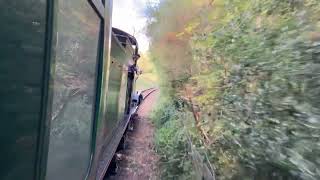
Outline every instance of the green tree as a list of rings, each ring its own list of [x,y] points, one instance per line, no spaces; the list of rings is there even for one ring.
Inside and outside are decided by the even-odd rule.
[[[149,28],[152,43],[151,50],[159,63],[171,62],[167,65],[159,66],[167,70],[173,67],[177,71],[189,70],[180,86],[173,86],[175,94],[172,96],[185,98],[185,88],[190,86],[193,103],[200,107],[202,125],[211,138],[211,143],[207,149],[211,156],[211,161],[216,165],[216,169],[219,179],[309,179],[315,180],[320,178],[319,160],[320,144],[319,94],[320,26],[318,17],[320,4],[318,0],[290,0],[286,1],[272,0],[250,0],[246,1],[234,0],[217,0],[212,3],[208,2],[197,6],[191,2],[166,0],[161,2],[152,15]],[[163,41],[162,35],[174,31],[170,29],[162,29],[161,27],[173,28],[179,25],[176,21],[183,22],[181,26],[175,29],[175,38],[182,41],[183,45],[176,44],[183,52],[176,50],[170,46],[171,41]],[[187,18],[183,21],[178,21],[187,11]],[[168,79],[174,83],[180,78]],[[183,12],[178,11],[179,7],[187,9]],[[186,53],[190,59],[181,58]],[[188,12],[188,7],[197,7]]]

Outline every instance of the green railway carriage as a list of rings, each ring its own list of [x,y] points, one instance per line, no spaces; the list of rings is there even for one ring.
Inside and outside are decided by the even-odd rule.
[[[0,4],[0,20],[1,24],[0,33],[0,117],[2,123],[0,127],[1,150],[0,159],[0,180],[37,180],[41,179],[54,180],[103,179],[107,169],[119,144],[122,140],[131,116],[137,108],[132,106],[131,99],[131,94],[134,89],[137,76],[133,70],[136,65],[138,54],[138,45],[135,38],[124,31],[111,27],[112,5],[112,0],[2,0]]]

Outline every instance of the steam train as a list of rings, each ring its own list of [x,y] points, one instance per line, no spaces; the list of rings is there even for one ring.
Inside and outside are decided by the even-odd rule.
[[[124,134],[136,107],[131,101],[137,77],[138,44],[135,37],[117,28],[112,28],[111,22],[112,12],[112,0],[2,0],[0,4],[0,20],[1,24],[0,33],[0,114],[1,122],[0,137],[1,141],[0,166],[0,180],[58,180],[103,179],[116,151],[124,142]]]

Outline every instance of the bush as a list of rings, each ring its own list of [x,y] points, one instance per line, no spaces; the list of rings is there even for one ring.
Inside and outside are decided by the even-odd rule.
[[[185,132],[185,128],[181,122],[181,117],[180,112],[178,112],[173,104],[166,102],[161,105],[153,114],[152,118],[157,128],[155,136],[155,145],[156,151],[160,156],[161,178],[164,179],[191,179],[192,169],[192,165],[190,160],[187,139]]]
[[[175,83],[175,97],[190,95],[201,111],[201,121],[203,127],[210,135],[212,143],[207,150],[216,168],[218,179],[301,180],[315,180],[320,179],[320,103],[319,99],[320,91],[320,23],[319,19],[320,5],[319,0],[214,0],[212,6],[204,6],[200,11],[190,12],[193,17],[182,18],[186,23],[175,23],[182,21],[174,16],[168,17],[162,8],[171,3],[176,5],[171,7],[182,7],[183,1],[161,1],[159,8],[151,24],[153,29],[158,29],[170,23],[175,26],[162,34],[177,32],[169,41],[155,39],[151,47],[169,47],[169,50],[162,50],[159,57],[164,57],[161,62],[168,61],[170,66],[176,59],[178,51],[174,51],[171,47],[180,46],[181,42],[188,41],[190,46],[184,48],[184,53],[192,56],[192,65],[185,63],[189,67],[179,66],[189,70],[187,80]],[[177,108],[168,109],[169,105],[159,114],[159,123],[161,128],[175,128],[177,131],[161,131],[164,139],[166,133],[173,137],[183,129],[179,124],[172,123],[181,117]],[[168,147],[162,150],[172,152]],[[160,46],[164,42],[171,45]],[[177,79],[168,69],[169,74]]]

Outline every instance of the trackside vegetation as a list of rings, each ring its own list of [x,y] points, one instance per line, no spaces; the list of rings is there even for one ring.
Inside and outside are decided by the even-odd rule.
[[[320,37],[320,0],[217,0],[161,0],[158,4],[148,7],[145,12],[149,19],[147,29],[151,42],[150,57],[155,65],[162,83],[163,100],[153,114],[153,120],[157,129],[155,140],[156,149],[160,157],[161,175],[163,179],[194,179],[199,173],[192,154],[194,147],[203,158],[203,162],[214,171],[215,178],[221,180],[255,179],[264,180],[320,180]]]

